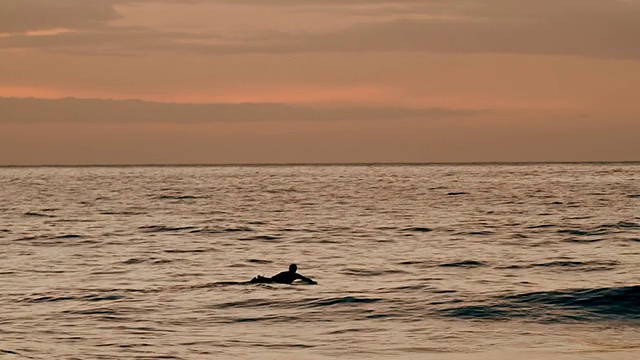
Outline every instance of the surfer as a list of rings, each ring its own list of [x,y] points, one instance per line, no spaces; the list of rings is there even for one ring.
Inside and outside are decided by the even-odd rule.
[[[288,271],[281,272],[269,278],[265,277],[259,275],[251,279],[250,283],[271,283],[292,284],[296,280],[301,280],[309,284],[318,284],[314,280],[297,273],[297,264],[291,264]]]

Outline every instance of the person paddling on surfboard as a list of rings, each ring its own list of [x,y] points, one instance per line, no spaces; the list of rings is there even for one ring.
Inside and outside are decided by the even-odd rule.
[[[296,280],[301,280],[309,284],[318,284],[314,280],[297,273],[297,264],[291,264],[288,271],[281,272],[269,278],[265,277],[259,275],[251,279],[250,283],[271,283],[292,284]]]

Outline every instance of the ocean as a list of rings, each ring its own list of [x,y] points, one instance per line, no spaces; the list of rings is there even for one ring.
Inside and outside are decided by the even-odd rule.
[[[57,167],[0,167],[0,359],[588,359],[640,359],[640,163],[587,163],[583,164],[347,165]],[[298,272],[317,281],[318,285],[246,284],[255,275],[270,276],[286,269],[290,263],[298,264]]]

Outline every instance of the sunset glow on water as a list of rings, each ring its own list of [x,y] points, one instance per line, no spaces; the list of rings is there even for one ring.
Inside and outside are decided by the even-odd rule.
[[[17,358],[118,358],[141,359],[271,358],[312,359],[338,358],[531,359],[634,359],[640,349],[639,312],[640,219],[637,212],[640,195],[638,164],[540,164],[536,165],[443,165],[29,168],[0,168],[1,203],[0,210],[2,351]],[[298,272],[317,281],[318,285],[247,284],[256,275],[270,276],[287,269],[289,263],[298,263]]]

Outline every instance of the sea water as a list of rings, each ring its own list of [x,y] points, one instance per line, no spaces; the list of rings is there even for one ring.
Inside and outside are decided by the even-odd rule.
[[[615,359],[640,359],[640,164],[536,164],[127,167],[0,167],[0,359]],[[318,285],[246,284],[254,275],[270,276],[286,269],[295,262],[300,273],[317,281]]]

